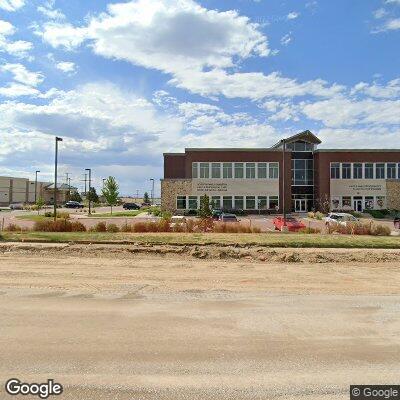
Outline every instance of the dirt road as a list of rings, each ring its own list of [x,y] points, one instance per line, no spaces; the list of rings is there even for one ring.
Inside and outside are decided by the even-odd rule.
[[[295,263],[248,260],[202,260],[168,254],[163,256],[110,252],[94,257],[82,250],[80,257],[58,252],[8,251],[0,255],[0,398],[10,398],[3,393],[4,382],[12,376],[31,383],[52,378],[64,385],[63,399],[306,399],[348,399],[348,385],[358,383],[397,383],[400,364],[400,281],[398,262]]]

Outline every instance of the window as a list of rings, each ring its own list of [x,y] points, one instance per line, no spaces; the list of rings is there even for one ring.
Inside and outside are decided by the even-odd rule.
[[[340,163],[331,163],[331,179],[340,179]]]
[[[362,164],[360,163],[354,163],[353,166],[353,179],[362,179]]]
[[[372,210],[374,207],[374,197],[372,196],[367,196],[365,197],[364,208],[368,210]]]
[[[197,179],[198,177],[198,164],[196,163],[192,163],[192,177],[193,179]]]
[[[235,178],[240,179],[244,178],[244,168],[243,163],[235,163],[234,166],[235,174]]]
[[[235,196],[234,199],[234,208],[238,210],[240,209],[243,210],[244,208],[244,200],[243,196]]]
[[[255,179],[255,163],[246,163],[246,179]]]
[[[398,179],[400,179],[400,162],[398,165]]]
[[[365,166],[365,176],[364,174],[365,179],[373,179],[374,177],[374,165],[371,163],[366,163]]]
[[[270,196],[269,199],[269,207],[270,209],[274,209],[278,206],[279,208],[279,200],[278,196]]]
[[[267,163],[258,163],[258,179],[267,179],[267,170],[268,168]]]
[[[396,179],[396,164],[394,163],[388,163],[387,166],[387,179]]]
[[[376,197],[377,207],[381,209],[385,208],[385,196],[378,196]]]
[[[200,178],[209,178],[209,163],[200,163]]]
[[[385,164],[383,163],[377,163],[375,166],[375,175],[376,179],[385,179]]]
[[[349,163],[343,163],[342,166],[342,179],[351,179],[351,164]]]
[[[186,196],[177,196],[177,209],[179,210],[183,210],[187,208],[186,205]]]
[[[198,200],[197,196],[189,196],[188,201],[188,208],[192,210],[197,210],[198,208]]]
[[[352,208],[352,203],[351,198],[350,196],[346,196],[342,198],[342,207],[345,208]]]
[[[304,142],[296,142],[295,141],[294,146],[295,151],[300,152],[302,152],[306,150],[306,143]]]
[[[248,210],[252,210],[256,208],[256,205],[255,196],[246,196],[246,209]]]
[[[277,163],[270,163],[269,166],[269,179],[278,179],[279,177],[279,164]]]
[[[232,163],[223,163],[223,178],[226,179],[231,179],[233,175],[232,174]]]
[[[218,209],[222,208],[221,207],[221,200],[220,196],[212,196],[211,200],[211,204],[213,208]]]
[[[258,196],[258,209],[263,210],[267,209],[268,207],[268,200],[267,196]]]
[[[292,161],[292,185],[313,185],[313,160],[296,159]]]
[[[225,210],[229,210],[233,208],[232,205],[232,196],[223,196],[223,209]]]
[[[221,178],[221,167],[220,163],[212,163],[211,166],[211,177],[213,178],[217,178],[217,179]]]

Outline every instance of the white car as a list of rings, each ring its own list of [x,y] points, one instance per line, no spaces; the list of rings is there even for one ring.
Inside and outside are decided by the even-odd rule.
[[[11,210],[23,210],[24,208],[24,204],[22,203],[13,203],[9,205],[9,206]]]
[[[170,227],[173,228],[178,225],[182,225],[186,224],[186,218],[183,216],[174,216],[171,218]]]
[[[358,219],[352,215],[347,213],[329,213],[324,219],[326,225],[329,226],[340,225],[347,226],[347,224],[349,224],[358,222]]]

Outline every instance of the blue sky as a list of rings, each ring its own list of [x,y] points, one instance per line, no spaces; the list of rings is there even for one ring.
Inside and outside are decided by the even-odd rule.
[[[309,128],[324,141],[321,147],[338,148],[377,147],[400,148],[400,0],[287,0],[219,0],[139,0],[110,2],[105,0],[0,0],[0,174],[33,177],[35,169],[40,169],[42,180],[52,180],[54,135],[62,136],[64,140],[60,148],[60,173],[70,172],[75,185],[82,186],[84,168],[92,167],[96,186],[100,186],[102,177],[117,176],[123,195],[151,189],[149,178],[162,179],[162,152],[181,151],[186,147],[267,147],[284,137]]]

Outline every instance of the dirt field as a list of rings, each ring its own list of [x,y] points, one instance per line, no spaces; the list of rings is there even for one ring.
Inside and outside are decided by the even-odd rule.
[[[63,399],[189,399],[298,399],[314,400],[348,399],[349,384],[397,384],[400,365],[400,295],[399,250],[305,250],[271,249],[255,258],[251,250],[243,249],[244,254],[226,252],[224,259],[209,258],[215,249],[193,249],[180,253],[166,247],[146,252],[144,247],[133,252],[124,246],[2,245],[0,251],[0,397],[9,398],[4,393],[4,382],[13,376],[28,382],[42,382],[52,378],[64,385]],[[205,259],[199,251],[210,251]]]

